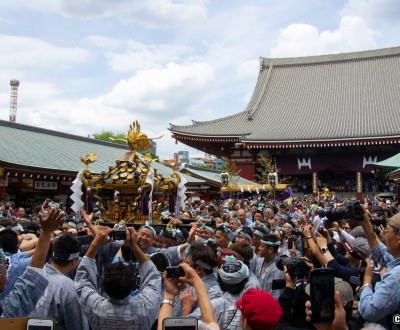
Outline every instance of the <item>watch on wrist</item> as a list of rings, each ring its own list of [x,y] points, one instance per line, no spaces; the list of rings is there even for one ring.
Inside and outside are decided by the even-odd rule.
[[[175,302],[173,300],[169,299],[163,299],[161,303],[162,304],[167,304],[171,306],[173,309],[175,305]]]
[[[322,254],[326,253],[327,251],[328,253],[328,248],[326,247],[321,247],[321,249],[320,249]]]
[[[308,239],[312,239],[312,235],[307,235],[306,237],[307,241]]]
[[[371,283],[366,283],[362,285],[359,291],[360,294],[364,288],[368,287],[372,287]]]

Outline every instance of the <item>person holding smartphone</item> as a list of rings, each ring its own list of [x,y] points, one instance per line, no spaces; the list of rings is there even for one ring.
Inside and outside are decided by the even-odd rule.
[[[206,288],[210,300],[220,297],[223,294],[218,284],[214,271],[217,264],[216,261],[216,256],[212,248],[200,242],[196,241],[192,243],[192,244],[183,261],[195,270],[196,274],[200,277]],[[174,309],[174,316],[181,316],[183,312],[181,301],[178,296]],[[198,307],[196,303],[195,307],[189,306],[187,310],[184,311],[185,315],[191,313],[194,309]],[[186,287],[181,293],[187,293],[190,289],[190,287]]]
[[[204,322],[209,330],[217,330],[219,329],[214,311],[213,310],[205,285],[197,273],[192,267],[183,262],[180,266],[185,275],[178,278],[168,278],[166,273],[163,274],[163,280],[165,288],[164,297],[158,317],[158,330],[163,330],[163,324],[165,324],[164,319],[173,317],[173,311],[175,298],[178,297],[180,289],[182,288],[182,284],[187,284],[193,288],[196,294],[194,295],[196,302],[198,302],[201,315],[201,322]],[[192,292],[189,293],[192,297]]]
[[[364,219],[361,222],[374,258],[379,262],[388,261],[386,264],[387,270],[380,282],[376,284],[374,290],[372,287],[372,267],[366,267],[358,305],[359,311],[362,317],[370,322],[378,322],[387,326],[392,326],[391,314],[400,314],[400,220],[400,213],[398,213],[388,220],[385,233],[386,245],[380,242],[373,230],[373,226],[369,220],[369,216],[365,209],[363,215]]]

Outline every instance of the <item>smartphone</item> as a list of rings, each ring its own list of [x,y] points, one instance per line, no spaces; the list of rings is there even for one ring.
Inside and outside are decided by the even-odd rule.
[[[27,325],[27,330],[53,330],[54,328],[54,321],[49,319],[29,319]]]
[[[286,280],[284,279],[276,279],[272,281],[272,290],[280,290],[285,289],[286,285]]]
[[[162,329],[165,330],[176,330],[174,329],[181,330],[197,330],[198,328],[198,324],[197,319],[189,317],[188,318],[184,317],[180,318],[166,318],[163,320],[163,324]]]
[[[177,278],[185,276],[185,273],[183,269],[179,266],[174,266],[172,267],[166,267],[167,277],[168,278]]]
[[[124,230],[114,230],[112,234],[112,239],[115,240],[126,240],[127,236],[126,238],[126,231]]]
[[[288,250],[289,249],[293,249],[293,238],[291,237],[289,237],[287,243]]]
[[[87,232],[85,230],[81,230],[77,232],[78,237],[79,236],[83,236],[87,235]]]
[[[312,323],[329,323],[333,321],[334,317],[334,273],[333,269],[327,268],[319,268],[311,270],[310,275],[310,297],[312,312]]]

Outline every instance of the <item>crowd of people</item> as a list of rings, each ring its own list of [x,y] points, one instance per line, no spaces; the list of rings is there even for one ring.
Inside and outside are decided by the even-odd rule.
[[[31,215],[9,202],[0,204],[0,311],[3,318],[26,316],[32,318],[54,318],[58,329],[161,329],[166,318],[196,318],[200,329],[244,329],[251,330],[274,329],[398,329],[400,320],[400,218],[398,201],[378,198],[355,201],[320,200],[291,198],[283,203],[255,195],[254,198],[208,202],[188,200],[178,216],[165,211],[161,214],[167,225],[146,223],[136,230],[122,221],[112,226],[96,225],[96,214],[88,214],[82,209],[80,215],[67,216],[65,207],[53,201],[46,201]],[[312,323],[313,306],[310,301],[310,271],[318,268],[331,268],[334,273],[334,318],[328,323]]]

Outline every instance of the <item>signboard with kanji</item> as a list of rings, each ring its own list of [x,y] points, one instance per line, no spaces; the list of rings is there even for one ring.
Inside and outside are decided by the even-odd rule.
[[[35,181],[35,184],[34,189],[47,190],[56,190],[57,188],[57,182],[41,181]]]

